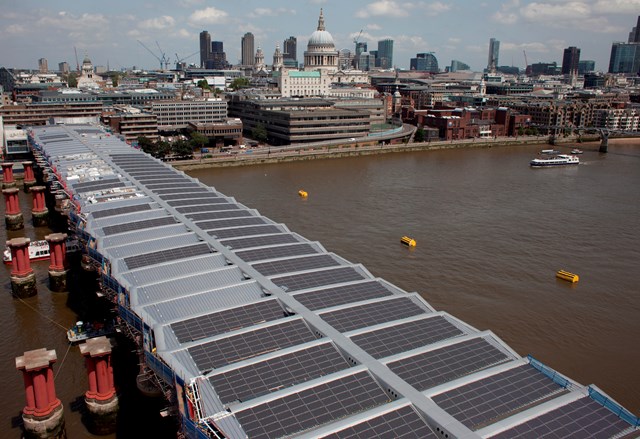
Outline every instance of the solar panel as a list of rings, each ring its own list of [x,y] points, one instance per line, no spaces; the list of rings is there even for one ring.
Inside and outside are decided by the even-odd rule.
[[[266,224],[265,218],[252,216],[251,217],[228,219],[215,220],[207,221],[202,221],[195,224],[203,230],[212,230],[223,229],[233,227],[262,224]]]
[[[261,439],[274,438],[291,435],[301,432],[368,409],[389,402],[389,398],[367,372],[361,372],[326,383],[322,383],[314,387],[234,413],[248,437]]]
[[[181,190],[177,193],[167,193],[163,194],[160,198],[164,200],[170,200],[192,198],[207,198],[211,192],[207,188],[201,187],[195,187],[188,190]]]
[[[534,403],[563,390],[559,385],[531,366],[527,364],[448,391],[432,397],[439,406],[471,429],[476,430],[499,419],[526,408]]]
[[[388,366],[391,370],[417,389],[422,391],[435,386],[509,360],[505,354],[482,338],[476,338],[389,363]]]
[[[176,220],[172,217],[163,217],[149,220],[134,222],[119,224],[111,226],[104,227],[102,230],[106,236],[119,233],[156,227],[159,227],[165,225],[175,224]]]
[[[292,234],[278,234],[276,235],[260,236],[235,239],[228,239],[223,241],[223,244],[229,248],[234,250],[247,248],[267,246],[282,244],[300,242]]]
[[[578,400],[541,415],[524,423],[491,437],[495,439],[543,438],[611,438],[628,429],[630,425],[610,411],[588,397],[584,397]]]
[[[197,186],[197,183],[194,183],[189,180],[185,178],[177,181],[161,183],[162,184],[145,185],[147,188],[155,191],[155,189],[163,189],[175,187],[179,187],[183,188]]]
[[[101,218],[129,213],[136,212],[151,210],[151,206],[148,204],[139,204],[135,205],[126,206],[118,208],[108,209],[92,212],[92,217],[97,219]]]
[[[463,332],[442,316],[435,316],[435,317],[418,320],[384,328],[374,331],[352,336],[351,339],[359,346],[374,357],[378,359],[424,346],[443,340],[455,337],[463,334]]]
[[[165,189],[157,189],[157,188],[153,190],[154,194],[162,196],[166,194],[183,193],[192,192],[197,189],[202,188],[196,183],[192,183],[188,185],[182,185]]]
[[[342,370],[346,369],[351,366],[329,342],[315,346],[276,357],[216,375],[209,378],[222,402],[226,404],[236,401],[242,402],[304,382]]]
[[[170,325],[177,338],[180,343],[187,343],[231,331],[258,324],[264,322],[275,320],[285,317],[284,311],[275,299],[230,309],[174,323]]]
[[[368,281],[354,284],[346,285],[297,294],[294,296],[298,301],[311,310],[315,310],[371,299],[390,296],[393,294],[378,281]]]
[[[315,340],[315,336],[301,319],[295,319],[280,324],[258,329],[189,348],[188,351],[200,371],[205,372],[213,368],[218,368],[229,364],[277,350]]]
[[[286,291],[291,292],[311,288],[328,285],[365,279],[364,276],[352,267],[341,267],[341,268],[325,270],[279,277],[270,280]]]
[[[255,269],[260,273],[266,276],[302,271],[335,266],[340,266],[339,262],[327,254],[321,254],[312,256],[266,262],[254,264],[253,267]]]
[[[409,298],[403,297],[392,299],[379,301],[325,313],[321,314],[322,319],[341,332],[345,332],[360,328],[413,316],[421,314],[425,314],[425,310],[419,306]]]
[[[227,200],[221,197],[201,197],[197,198],[189,197],[191,198],[169,201],[166,203],[173,207],[185,206],[189,206],[201,204],[228,204]]]
[[[180,207],[176,208],[177,212],[185,214],[187,213],[204,212],[214,211],[233,210],[238,210],[239,206],[235,204],[224,203],[220,204],[206,204],[196,206]]]
[[[195,245],[170,249],[128,257],[123,260],[129,270],[147,266],[159,264],[165,262],[177,260],[205,254],[213,252],[206,243],[203,243]]]
[[[169,176],[162,178],[157,178],[160,177],[156,175],[154,179],[146,179],[142,180],[138,179],[138,181],[144,185],[149,188],[160,187],[167,187],[166,184],[177,184],[182,182],[187,181],[191,182],[191,180],[185,177],[173,174],[173,176]]]
[[[244,236],[259,235],[273,233],[278,233],[283,231],[280,227],[273,225],[264,225],[260,226],[255,226],[241,227],[226,229],[221,229],[208,232],[208,234],[217,238],[218,239],[222,239],[232,237]]]
[[[218,211],[199,213],[192,213],[185,216],[193,221],[199,221],[215,219],[233,218],[240,217],[245,217],[252,216],[252,212],[245,210],[237,210],[225,211]]]
[[[246,262],[252,262],[261,260],[281,258],[318,253],[316,249],[311,244],[302,244],[298,243],[298,244],[279,246],[262,248],[258,249],[236,252],[236,255]]]
[[[117,179],[111,179],[109,180],[98,180],[98,181],[82,183],[75,185],[71,184],[73,188],[77,193],[94,191],[101,190],[111,188],[115,188],[122,187],[126,186],[126,183]]]
[[[379,416],[365,420],[355,425],[347,427],[337,432],[324,436],[320,436],[319,439],[358,439],[381,438],[406,439],[435,439],[439,438],[410,405],[383,414]]]

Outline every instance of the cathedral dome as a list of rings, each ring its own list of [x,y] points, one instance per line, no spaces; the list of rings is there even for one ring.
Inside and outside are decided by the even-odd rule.
[[[324,18],[322,9],[321,9],[317,30],[312,33],[308,41],[308,48],[311,52],[315,48],[335,48],[334,40],[332,36],[329,32],[325,30]]]

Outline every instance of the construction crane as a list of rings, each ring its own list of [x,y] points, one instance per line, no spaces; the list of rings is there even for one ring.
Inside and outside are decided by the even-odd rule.
[[[526,52],[523,48],[523,52],[525,60],[525,72],[526,70],[527,69],[529,65],[527,59]]]
[[[175,53],[176,59],[176,69],[179,70],[181,69],[180,65],[186,60],[191,57],[201,52],[199,51],[197,51],[193,53],[192,54],[182,58],[181,59],[177,53]]]
[[[353,39],[353,43],[357,45],[359,39],[363,31],[363,29],[361,29],[358,35]]]
[[[159,56],[156,54],[142,42],[139,40],[137,40],[141,45],[159,61],[160,65],[160,70],[164,70],[168,69],[169,59],[167,58],[166,57],[165,53],[161,50],[159,45],[156,40],[157,45],[160,50],[161,56]]]

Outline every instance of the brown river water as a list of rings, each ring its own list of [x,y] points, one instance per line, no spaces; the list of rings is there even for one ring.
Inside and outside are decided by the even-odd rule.
[[[443,310],[481,330],[491,330],[522,356],[530,355],[584,385],[595,384],[636,415],[640,415],[640,215],[640,140],[610,141],[608,154],[597,153],[598,144],[582,144],[581,165],[548,169],[530,169],[528,162],[547,145],[430,151],[231,168],[213,168],[188,172],[195,178],[268,217],[354,263],[361,263],[372,273],[410,292],[418,292],[437,310]],[[21,301],[11,297],[8,266],[1,271],[4,294],[0,294],[0,320],[2,324],[0,375],[4,384],[4,397],[0,401],[0,437],[19,438],[20,411],[25,403],[21,373],[15,369],[15,358],[30,350],[44,347],[56,350],[58,360],[54,366],[57,393],[64,405],[68,438],[93,437],[84,426],[82,395],[87,389],[86,371],[78,347],[69,347],[64,333],[78,318],[90,318],[95,305],[86,295],[92,289],[79,273],[72,281],[79,286],[70,293],[51,293],[47,287],[47,262],[33,263],[40,284],[38,296]],[[117,434],[100,437],[175,437],[175,428],[157,415],[163,402],[139,398],[135,389],[136,361],[124,339],[114,353],[117,386],[122,395]],[[35,239],[50,233],[51,229],[30,227],[30,196],[21,194],[26,230],[9,233],[9,238],[25,235]],[[554,278],[560,268],[580,275],[580,282],[573,284]],[[404,234],[416,239],[418,245],[411,250],[399,243]],[[310,194],[304,200],[297,195],[301,188]],[[7,232],[2,228],[0,238],[7,239]],[[572,147],[560,146],[567,153]]]

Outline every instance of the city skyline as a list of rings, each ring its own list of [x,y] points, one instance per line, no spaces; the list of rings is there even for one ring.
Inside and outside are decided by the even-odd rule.
[[[573,46],[581,48],[581,59],[596,60],[596,70],[607,71],[613,41],[626,41],[640,9],[640,0],[588,0],[568,2],[520,0],[448,3],[436,1],[403,2],[391,0],[340,2],[333,0],[310,0],[303,2],[273,0],[268,3],[252,0],[242,3],[198,0],[164,1],[131,4],[113,0],[107,12],[94,5],[64,0],[51,4],[42,0],[28,0],[8,7],[0,20],[0,37],[4,40],[0,50],[0,64],[5,67],[37,69],[39,58],[46,58],[51,66],[67,61],[73,70],[76,63],[74,47],[80,60],[87,54],[95,65],[108,65],[113,69],[130,68],[158,69],[158,62],[137,40],[156,50],[156,40],[174,67],[177,53],[182,58],[198,50],[200,31],[209,31],[212,40],[224,42],[229,63],[237,64],[241,56],[240,39],[247,31],[255,35],[255,46],[270,54],[290,36],[297,37],[299,53],[315,29],[320,8],[324,8],[327,29],[333,36],[337,49],[346,48],[355,51],[354,37],[374,48],[379,40],[390,39],[394,41],[393,64],[408,70],[410,59],[423,52],[433,52],[442,66],[449,65],[452,59],[460,60],[478,72],[486,67],[489,38],[500,40],[500,64],[524,68],[524,50],[530,64],[538,62],[562,62],[564,48]],[[199,64],[198,56],[194,56],[184,61]]]

